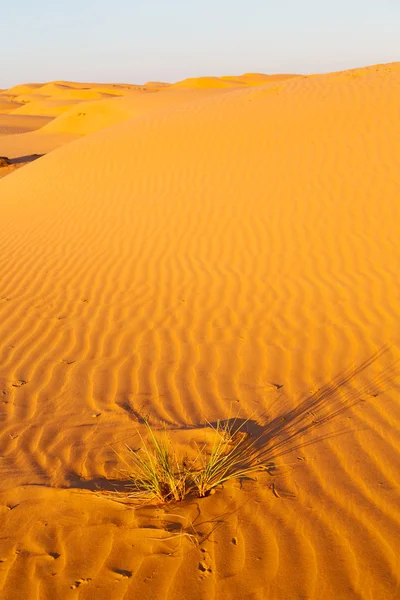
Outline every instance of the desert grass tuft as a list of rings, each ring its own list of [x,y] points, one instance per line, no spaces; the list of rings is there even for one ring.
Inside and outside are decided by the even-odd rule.
[[[199,497],[204,497],[210,494],[212,490],[230,480],[245,478],[261,470],[261,466],[257,462],[257,454],[255,444],[255,440],[251,440],[243,430],[247,420],[237,427],[236,420],[223,422],[218,421],[214,429],[217,434],[210,452],[207,451],[206,445],[201,446],[197,445],[197,457],[191,475],[193,483]]]
[[[229,480],[240,479],[262,470],[261,466],[257,461],[256,440],[251,440],[243,430],[246,421],[238,426],[235,419],[223,422],[219,421],[214,425],[208,424],[216,434],[211,448],[205,443],[195,445],[195,457],[191,460],[178,458],[166,431],[157,434],[146,419],[147,441],[140,434],[141,446],[137,451],[126,445],[128,453],[125,457],[118,454],[127,468],[122,471],[130,483],[130,490],[127,494],[128,498],[143,503],[151,502],[164,503],[181,501],[189,495],[204,497],[208,495],[217,487],[222,485]]]
[[[308,440],[302,437],[339,416],[362,400],[361,394],[354,391],[352,379],[360,374],[388,351],[388,347],[384,347],[361,364],[346,370],[316,392],[300,401],[296,406],[281,407],[277,415],[261,426],[255,421],[236,418],[206,424],[207,432],[211,428],[215,434],[212,443],[195,444],[194,459],[179,459],[165,429],[160,433],[156,432],[147,420],[143,419],[147,433],[147,442],[140,436],[142,446],[136,451],[127,445],[128,455],[124,456],[118,455],[126,465],[124,489],[111,494],[116,501],[125,503],[125,499],[136,499],[140,507],[145,502],[165,503],[184,500],[189,495],[203,498],[228,481],[248,478],[259,472],[266,472],[271,475],[276,471],[275,461],[289,453],[337,434],[328,433]],[[387,385],[390,376],[397,375],[398,360],[374,377],[375,385]],[[252,436],[245,431],[248,422],[257,436]]]
[[[145,502],[150,502],[154,501],[162,503],[183,500],[187,493],[189,473],[184,461],[178,459],[165,430],[161,435],[156,435],[148,421],[146,419],[145,424],[148,436],[147,443],[139,433],[142,445],[138,451],[126,446],[129,455],[125,458],[118,454],[127,468],[123,472],[131,482],[132,491],[128,494],[130,498]]]

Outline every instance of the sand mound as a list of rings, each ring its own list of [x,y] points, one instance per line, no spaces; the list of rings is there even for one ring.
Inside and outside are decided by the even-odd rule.
[[[127,95],[140,89],[140,86],[133,85],[113,84],[105,85],[107,84],[99,84],[92,87],[99,93],[104,94],[108,96],[122,96]]]
[[[100,100],[80,103],[66,111],[58,118],[47,125],[44,131],[62,133],[71,133],[79,135],[86,135],[128,119],[134,116],[134,108],[131,99],[110,98],[106,100]]]
[[[51,97],[55,99],[64,99],[87,100],[99,99],[111,96],[113,94],[101,92],[94,88],[76,88],[69,85],[64,85],[53,83],[48,83],[40,88],[38,92],[43,95]]]
[[[79,138],[81,136],[65,133],[58,133],[44,132],[40,129],[18,134],[14,131],[7,130],[4,126],[2,130],[2,121],[0,116],[0,132],[3,131],[3,135],[0,135],[0,154],[15,159],[19,159],[25,156],[48,154],[54,150]],[[13,132],[13,135],[4,135],[4,132],[9,134]],[[46,117],[45,121],[46,123],[50,120]],[[31,119],[34,117],[26,117],[25,118]],[[43,117],[39,117],[36,119],[43,119]]]
[[[12,101],[6,100],[2,100],[1,96],[0,98],[0,114],[6,114],[12,112],[22,106],[21,104]]]
[[[69,110],[73,106],[82,102],[81,100],[74,100],[70,98],[62,100],[56,99],[47,99],[44,98],[32,101],[20,107],[13,111],[13,114],[26,115],[32,115],[54,117],[58,116]]]
[[[225,79],[216,77],[195,77],[193,78],[188,78],[181,81],[175,83],[171,85],[171,88],[191,88],[195,89],[214,88],[223,88],[234,87],[239,84],[240,86],[243,82],[238,82],[236,78],[233,81],[229,78]]]
[[[108,90],[109,93],[112,93],[116,91],[128,92],[132,90],[136,90],[139,86],[133,84],[119,83],[115,83],[107,84],[109,83],[81,82],[59,81],[55,81],[50,83],[55,86],[56,89],[66,89],[70,88],[84,90],[90,89],[94,89],[101,90],[101,89]]]
[[[23,94],[15,97],[15,101],[21,104],[25,104],[32,103],[38,101],[43,101],[49,98],[50,96],[44,94],[36,93],[32,93],[30,94]]]
[[[28,156],[21,156],[17,158],[1,157],[0,155],[0,179],[10,174],[16,170],[40,158],[40,155],[30,155]]]
[[[26,95],[36,92],[39,88],[41,88],[43,84],[37,83],[39,84],[24,84],[15,86],[6,90],[1,91],[0,94],[6,93],[13,96]]]
[[[238,76],[206,77],[188,78],[171,85],[172,88],[186,88],[195,89],[218,88],[231,88],[245,86],[256,86],[263,85],[279,81],[283,81],[299,76],[291,75],[268,75],[255,73],[255,74],[248,73]]]
[[[299,77],[299,75],[288,74],[270,75],[263,74],[257,73],[247,73],[240,76],[227,76],[221,77],[221,79],[251,86],[255,86],[264,85],[276,82],[283,81],[294,78],[295,77]]]
[[[146,89],[152,90],[159,89],[164,89],[171,86],[171,84],[170,83],[151,81],[149,81],[145,83],[143,87]]]
[[[87,102],[75,106],[47,125],[43,128],[43,132],[66,133],[78,135],[86,135],[100,130],[123,121],[134,118],[138,118],[150,113],[164,111],[178,105],[192,103],[216,93],[215,89],[193,90],[167,90],[153,94],[146,91],[131,92],[127,97]]]
[[[0,147],[3,142],[1,136],[5,135],[25,133],[37,130],[47,124],[51,119],[43,116],[21,115],[12,113],[0,114]],[[2,150],[0,152],[4,153]]]
[[[394,364],[400,350],[398,266],[400,262],[398,153],[400,66],[390,65],[352,74],[292,79],[272,94],[268,86],[222,93],[143,115],[71,143],[0,181],[0,337],[2,397],[0,528],[1,590],[3,599],[30,598],[130,598],[334,599],[349,598],[393,600],[399,588],[398,543],[400,532],[399,476],[400,384]],[[142,415],[150,414],[155,425],[165,422],[188,447],[198,424],[234,415],[238,412],[270,427],[272,439],[280,435],[293,450],[278,461],[278,474],[227,486],[211,497],[161,509],[130,510],[90,491],[105,485],[104,477],[118,480],[118,458],[109,446],[141,445],[134,435]],[[344,414],[336,409],[345,399],[355,405]],[[323,409],[312,412],[314,397],[323,399]],[[292,425],[302,434],[291,447]],[[392,350],[367,359],[388,343]]]

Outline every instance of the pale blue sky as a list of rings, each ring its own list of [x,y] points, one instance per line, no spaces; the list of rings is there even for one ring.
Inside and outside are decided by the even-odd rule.
[[[400,0],[132,0],[6,0],[0,11],[0,87],[8,87],[16,83],[44,81],[59,79],[142,83],[148,80],[175,81],[189,76],[235,74],[246,72],[276,73],[281,72],[321,72],[400,60]]]

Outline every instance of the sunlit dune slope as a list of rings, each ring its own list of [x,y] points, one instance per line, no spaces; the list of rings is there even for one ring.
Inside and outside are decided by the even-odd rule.
[[[219,78],[225,81],[230,81],[233,83],[250,86],[257,86],[271,84],[277,82],[281,82],[295,77],[299,77],[299,75],[288,74],[284,74],[270,75],[258,73],[248,73],[238,76],[224,76]]]
[[[219,92],[232,90],[237,87],[263,85],[287,79],[292,75],[245,74],[240,76],[190,78],[172,85],[163,83],[152,82],[139,86],[124,84],[89,84],[60,81],[34,85],[18,86],[1,92],[3,100],[0,104],[0,113],[9,113],[21,115],[54,117],[65,116],[51,124],[45,131],[85,135],[133,117],[140,116],[145,113],[196,99],[194,93],[199,98],[203,95],[214,94]],[[118,102],[107,102],[118,98]],[[83,103],[82,108],[76,106]],[[30,130],[27,124],[26,132]]]
[[[143,112],[143,102],[139,103],[142,108],[132,109],[129,101],[124,105],[108,105],[107,100],[116,100],[146,92],[148,88],[127,84],[87,84],[60,81],[43,84],[32,84],[17,86],[0,92],[0,154],[14,159],[33,154],[44,154],[78,137],[127,119]],[[30,134],[64,113],[68,113],[66,120],[56,121],[48,130]],[[152,93],[166,88],[168,84],[149,84]],[[81,109],[73,109],[81,103],[85,106]]]
[[[37,91],[37,93],[33,92],[27,94],[23,94],[15,96],[14,97],[14,101],[19,103],[25,105],[29,103],[33,103],[37,101],[41,101],[46,100],[50,98],[50,94],[44,94],[40,93],[40,87]]]
[[[171,85],[171,88],[190,88],[194,89],[215,88],[223,88],[247,86],[253,86],[264,85],[278,81],[282,81],[298,76],[294,75],[274,75],[256,74],[249,73],[244,75],[234,76],[210,77],[198,77],[188,78]]]
[[[120,122],[139,117],[151,112],[167,110],[176,105],[193,102],[211,95],[225,92],[214,88],[195,90],[173,90],[169,91],[164,88],[161,92],[149,93],[145,90],[128,90],[127,97],[109,97],[104,100],[91,100],[87,102],[69,99],[63,100],[45,99],[24,104],[8,116],[0,117],[0,134],[19,134],[0,138],[0,154],[13,158],[28,154],[45,154],[83,135],[87,135]]]
[[[0,590],[4,600],[20,598],[144,599],[225,598],[236,600],[328,599],[393,600],[399,597],[400,475],[400,383],[396,366],[400,350],[398,266],[400,262],[399,131],[400,64],[335,74],[293,78],[275,85],[234,89],[155,110],[74,141],[0,180],[0,309],[1,455]],[[230,484],[204,500],[192,499],[183,505],[133,511],[92,492],[107,479],[119,480],[121,464],[112,449],[141,445],[133,435],[145,414],[158,426],[165,424],[186,448],[198,434],[197,425],[238,414],[271,427],[272,438],[287,431],[286,443],[294,450],[280,460],[278,474]],[[321,412],[312,412],[312,394],[326,399]],[[308,431],[326,415],[332,418],[311,438]],[[290,425],[299,413],[302,419],[292,446]],[[345,412],[337,410],[342,400],[353,406]],[[193,530],[201,541],[200,548],[193,543]]]
[[[68,133],[72,133],[80,135],[86,135],[128,119],[135,115],[134,105],[135,105],[133,98],[112,98],[112,99],[84,102],[72,107],[45,127],[44,132]]]
[[[0,115],[0,156],[5,156],[11,159],[19,159],[24,156],[36,154],[44,155],[49,153],[56,149],[81,137],[78,135],[66,133],[60,133],[42,132],[43,124],[49,122],[49,118],[43,117],[34,117],[25,115],[20,128],[13,126],[13,123],[10,124],[9,119],[4,125]],[[17,134],[18,129],[23,132]],[[31,124],[31,130],[27,127]]]
[[[225,79],[217,77],[195,77],[191,78],[188,78],[173,84],[171,87],[178,88],[201,88],[214,88],[234,87],[238,85],[238,81],[231,81],[230,78]],[[245,82],[240,82],[239,85],[241,85]]]
[[[138,88],[138,86],[123,84],[88,84],[68,82],[50,82],[45,84],[33,84],[23,85],[0,91],[0,112],[9,112],[14,109],[19,114],[57,116],[78,102],[90,101],[127,95]],[[10,105],[11,101],[15,106]]]
[[[10,95],[17,96],[24,94],[25,95],[37,92],[38,89],[42,87],[43,84],[39,83],[34,84],[23,84],[14,86],[6,90],[1,90],[0,95],[5,94],[5,93]]]
[[[28,115],[40,115],[52,117],[56,117],[70,109],[73,106],[80,103],[82,101],[69,98],[64,100],[44,99],[32,101],[14,110],[13,114]]]
[[[137,91],[124,98],[116,98],[82,103],[72,108],[43,128],[43,132],[71,133],[81,135],[86,135],[128,119],[137,118],[149,113],[167,110],[177,105],[194,102],[217,92],[212,88],[200,90],[168,90],[152,93]]]
[[[135,84],[119,83],[110,83],[80,82],[59,81],[55,81],[45,85],[53,85],[56,90],[68,89],[70,88],[80,90],[86,90],[95,89],[98,91],[102,91],[109,94],[122,94],[129,93],[129,91],[133,91],[141,87]]]
[[[61,99],[64,98],[80,100],[91,100],[103,98],[112,95],[107,93],[99,91],[94,88],[76,88],[69,86],[52,83],[48,83],[39,89],[40,94],[55,98]]]
[[[171,86],[171,84],[170,83],[154,81],[149,81],[145,83],[143,87],[146,89],[154,90],[157,89],[164,89]]]

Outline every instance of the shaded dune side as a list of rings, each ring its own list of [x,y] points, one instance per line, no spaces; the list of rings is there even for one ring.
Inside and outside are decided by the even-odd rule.
[[[17,133],[10,134],[10,132],[0,136],[0,155],[5,156],[12,160],[20,160],[27,156],[38,155],[44,155],[70,142],[80,138],[82,136],[66,133],[60,133],[42,132],[40,127],[38,130],[28,131],[19,134]],[[24,116],[24,123],[26,118],[30,119],[33,118]]]
[[[10,99],[2,99],[0,96],[0,115],[7,114],[17,109],[22,105]]]
[[[11,113],[12,114],[0,114],[0,136],[6,135],[27,133],[39,129],[48,123],[51,119],[45,116],[20,115]]]
[[[111,474],[112,463],[104,443],[126,438],[128,428],[136,424],[135,413],[144,411],[174,427],[225,417],[239,406],[245,416],[270,414],[272,403],[294,408],[298,400],[389,342],[396,352],[400,345],[398,314],[400,295],[396,276],[400,258],[398,193],[400,182],[397,160],[400,148],[397,134],[400,69],[384,67],[354,75],[320,76],[292,80],[273,93],[269,87],[233,92],[139,118],[70,144],[0,182],[0,378],[4,392],[0,446],[4,487],[29,483],[67,484],[69,472],[85,478]],[[239,510],[240,555],[223,541],[237,535],[234,520],[210,552],[209,562],[220,576],[201,589],[204,596],[295,598],[395,598],[399,570],[396,546],[400,530],[398,503],[400,407],[396,380],[377,385],[382,364],[375,364],[348,384],[369,401],[349,412],[352,432],[304,449],[308,467],[278,481],[276,491],[282,502],[274,503],[269,489],[258,490],[255,505],[243,489],[224,496],[226,512]],[[152,588],[153,598],[177,598],[189,589],[190,558],[181,562]],[[139,553],[136,575],[126,582],[129,594],[144,593],[140,582],[155,568],[153,555]],[[111,557],[118,542],[88,520],[104,556]],[[264,557],[264,569],[254,568],[256,556]],[[99,558],[93,570],[106,568]],[[67,549],[69,561],[74,552],[72,542]]]

